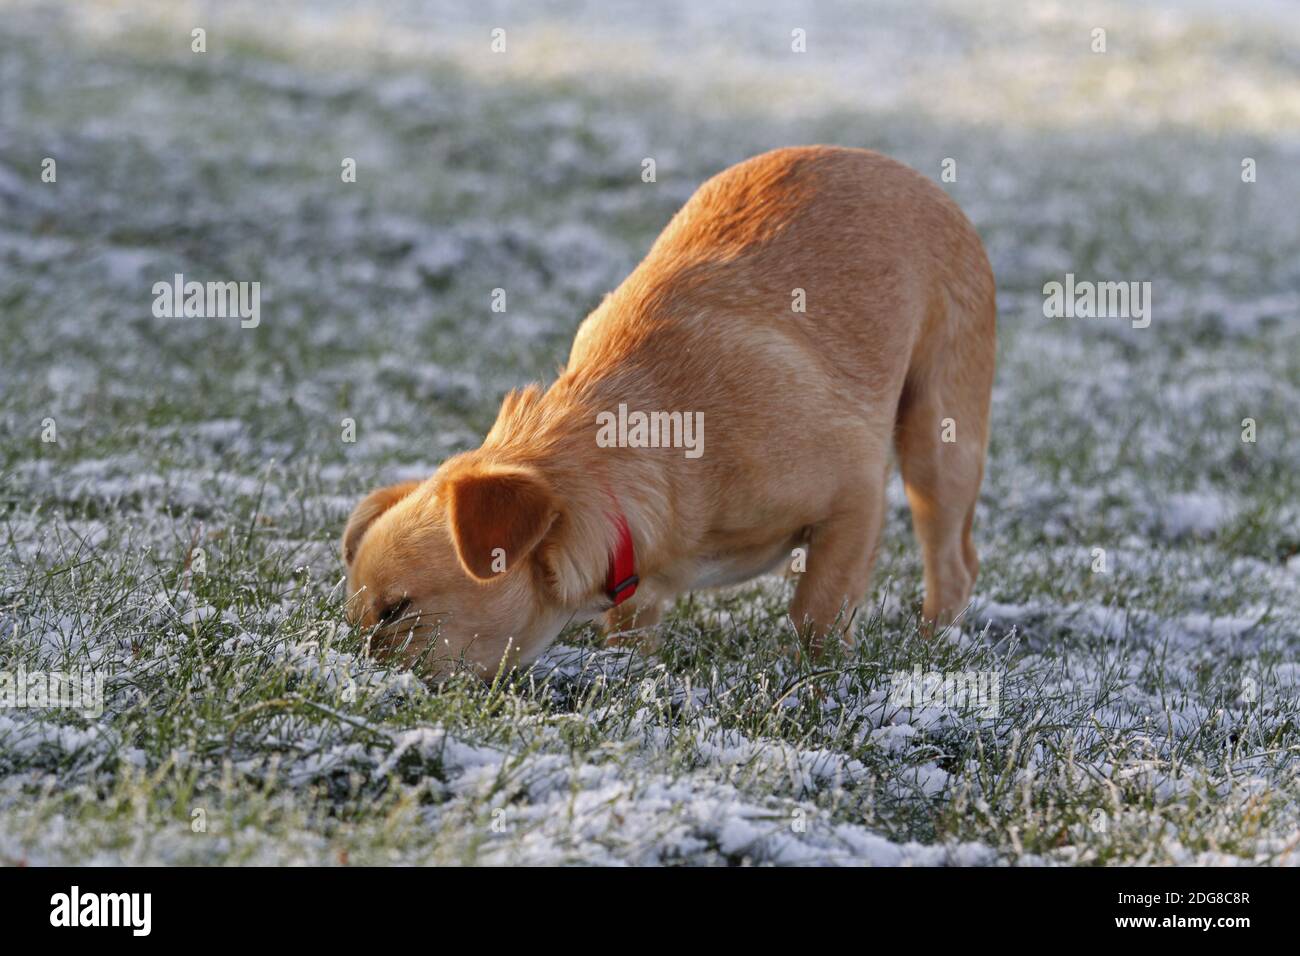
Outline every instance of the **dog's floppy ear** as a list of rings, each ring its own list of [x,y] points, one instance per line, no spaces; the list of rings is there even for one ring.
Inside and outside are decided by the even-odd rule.
[[[473,466],[452,474],[440,485],[438,494],[446,503],[449,528],[459,560],[468,574],[477,580],[486,581],[519,565],[543,539],[559,515],[558,501],[542,476],[533,469],[522,467]]]
[[[364,535],[374,520],[419,486],[419,481],[409,481],[381,488],[371,493],[359,503],[352,513],[344,532],[342,543],[344,563],[350,567],[355,557],[357,549]]]

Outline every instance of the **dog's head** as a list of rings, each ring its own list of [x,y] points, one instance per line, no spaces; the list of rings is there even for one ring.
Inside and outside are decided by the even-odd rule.
[[[547,648],[571,616],[554,600],[538,550],[562,515],[557,498],[540,473],[527,467],[496,465],[464,457],[447,462],[430,480],[393,485],[371,493],[355,508],[343,535],[342,552],[348,570],[349,619],[372,631],[371,647],[378,657],[391,657],[432,677],[443,677],[461,662],[485,678],[502,667],[527,663]]]

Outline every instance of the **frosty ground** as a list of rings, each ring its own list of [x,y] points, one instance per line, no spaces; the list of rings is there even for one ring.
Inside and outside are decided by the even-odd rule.
[[[1300,24],[1285,4],[1237,4],[1228,20],[1207,5],[881,3],[866,17],[857,5],[533,4],[333,4],[109,5],[0,3],[0,671],[87,671],[105,677],[104,712],[0,708],[0,863],[1095,863],[1300,863],[1300,665],[1300,216]],[[934,642],[917,635],[920,565],[897,482],[872,595],[853,650],[799,665],[782,615],[792,585],[778,577],[678,602],[658,658],[604,648],[593,630],[571,630],[533,670],[487,686],[464,680],[436,691],[365,658],[361,637],[344,624],[337,534],[357,497],[378,483],[428,474],[445,455],[477,444],[507,388],[553,377],[579,320],[629,271],[674,210],[706,176],[752,153],[800,141],[880,148],[938,179],[945,157],[957,160],[952,192],[984,236],[999,283],[1001,348],[990,461],[976,527],[984,565],[965,626]],[[1044,318],[1042,286],[1069,274],[1096,281],[1151,281],[1154,321]],[[151,286],[174,276],[262,283],[262,320],[154,318]],[[997,709],[898,700],[899,673],[996,675]],[[794,28],[807,30],[808,53],[789,52]],[[192,28],[206,28],[207,53],[191,53]],[[507,29],[506,53],[489,51],[496,26]],[[1093,28],[1107,29],[1107,52],[1091,51]],[[57,160],[57,182],[41,182],[43,158]],[[507,312],[492,312],[492,289],[507,290]],[[357,160],[357,182],[340,179],[344,157]]]

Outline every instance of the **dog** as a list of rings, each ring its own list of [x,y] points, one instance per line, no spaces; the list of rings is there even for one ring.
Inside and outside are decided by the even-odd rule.
[[[948,624],[966,606],[979,567],[971,532],[986,454],[996,343],[995,282],[983,245],[970,221],[940,187],[914,170],[872,150],[815,146],[778,149],[741,162],[706,181],[670,221],[637,269],[580,324],[566,366],[548,389],[533,385],[509,393],[481,447],[447,459],[430,478],[377,489],[358,504],[342,535],[352,622],[372,631],[372,650],[437,679],[461,665],[485,677],[535,660],[569,623],[601,618],[612,641],[641,634],[651,644],[664,605],[686,590],[735,584],[781,567],[798,570],[789,619],[815,653],[830,634],[846,634],[855,609],[867,596],[885,509],[885,485],[896,454],[925,566],[923,618],[932,628]]]

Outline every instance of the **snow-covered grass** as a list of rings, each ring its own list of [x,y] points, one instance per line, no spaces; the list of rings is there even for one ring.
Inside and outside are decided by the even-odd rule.
[[[0,862],[1116,863],[1300,862],[1300,216],[1300,25],[1286,4],[1174,5],[916,3],[784,5],[358,3],[0,3],[0,671],[90,671],[105,678],[103,713],[0,707]],[[592,630],[573,630],[532,670],[487,687],[462,680],[435,691],[369,660],[342,616],[337,537],[352,503],[377,482],[422,475],[484,433],[506,388],[552,375],[579,320],[635,263],[671,213],[704,177],[750,154],[791,142],[834,142],[886,150],[938,179],[944,157],[958,161],[952,191],[984,235],[999,280],[1001,350],[992,452],[977,524],[983,567],[967,625],[934,642],[917,634],[920,566],[897,485],[871,604],[853,651],[797,664],[782,617],[791,586],[782,578],[680,601],[658,658],[604,648]],[[1084,280],[1152,282],[1154,321],[1043,318],[1041,286],[1070,272]],[[194,279],[262,282],[262,320],[154,318],[152,285],[178,272]],[[998,708],[898,699],[899,672],[996,678]],[[808,30],[808,53],[788,53],[792,28]],[[507,29],[507,53],[490,53],[490,29]],[[208,53],[190,52],[192,28],[206,28]],[[341,182],[342,158],[357,159],[357,183]],[[1089,49],[1097,26],[1108,29],[1108,53]],[[43,158],[57,160],[57,183],[40,182]],[[658,182],[641,182],[643,158],[656,159]],[[1258,182],[1242,183],[1242,158],[1256,160]],[[496,287],[508,290],[508,312],[490,311]]]

